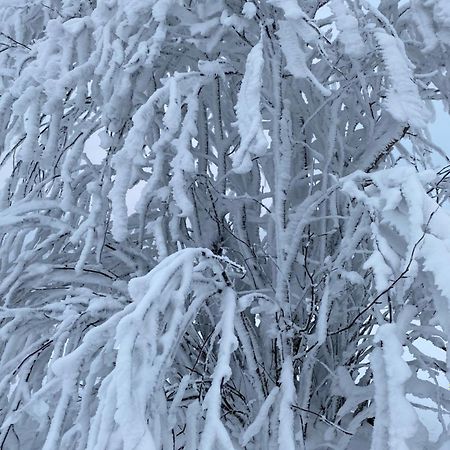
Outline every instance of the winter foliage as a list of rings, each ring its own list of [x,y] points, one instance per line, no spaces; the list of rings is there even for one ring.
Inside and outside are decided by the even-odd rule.
[[[446,152],[433,143],[427,128],[438,102],[448,112],[450,91],[450,2],[444,0],[59,0],[0,0],[0,371],[0,448],[7,450],[122,450],[299,449],[444,450],[450,448],[450,406],[448,341],[450,333],[450,215],[448,202],[450,165]]]

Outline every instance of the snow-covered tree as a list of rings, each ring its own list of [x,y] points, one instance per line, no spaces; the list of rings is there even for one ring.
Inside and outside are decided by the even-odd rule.
[[[450,448],[450,393],[445,375],[450,368],[447,346],[450,332],[450,215],[448,207],[450,161],[426,130],[439,103],[448,112],[450,97],[450,2],[443,0],[0,0],[0,303],[0,449],[101,450],[355,449],[389,450]]]

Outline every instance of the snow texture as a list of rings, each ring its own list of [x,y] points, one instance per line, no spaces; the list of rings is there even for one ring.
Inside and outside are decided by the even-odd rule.
[[[243,78],[239,92],[236,107],[237,124],[241,140],[239,147],[236,152],[232,157],[233,161],[233,168],[235,172],[240,174],[249,172],[252,167],[252,156],[262,156],[267,149],[268,145],[262,126],[262,119],[260,109],[260,100],[264,62],[262,41],[260,40],[252,49],[248,55],[245,68],[245,75]]]
[[[450,298],[448,271],[450,259],[449,158],[426,129],[437,101],[444,119],[450,109],[450,8],[448,0],[329,0],[267,0],[236,2],[221,0],[27,0],[0,0],[0,447],[9,450],[231,450],[324,450],[445,450],[449,448]]]
[[[413,78],[413,66],[406,56],[403,42],[398,38],[380,30],[375,32],[376,39],[380,47],[387,72],[389,75],[390,85],[387,93],[386,108],[395,119],[401,122],[405,122],[415,127],[424,127],[429,114],[425,108]]]

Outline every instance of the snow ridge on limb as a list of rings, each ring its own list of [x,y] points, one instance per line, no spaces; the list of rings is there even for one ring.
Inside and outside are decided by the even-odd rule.
[[[403,42],[397,37],[391,35],[380,29],[374,32],[382,54],[384,63],[389,76],[390,85],[388,89],[386,104],[386,108],[393,117],[400,122],[404,122],[409,124],[414,127],[424,127],[430,115],[425,106],[413,78],[413,66],[406,54]]]
[[[329,4],[336,18],[336,26],[340,32],[338,38],[343,44],[345,51],[350,57],[359,58],[363,56],[365,51],[365,46],[359,31],[358,28],[358,21],[357,19],[349,8],[345,0],[334,0]]]
[[[324,87],[308,67],[307,62],[307,57],[303,48],[303,41],[300,34],[300,30],[295,20],[281,20],[279,23],[279,27],[277,34],[284,55],[286,59],[286,69],[296,78],[306,78],[320,91],[323,96],[330,96],[331,92],[328,88]]]
[[[296,392],[294,382],[294,371],[291,357],[286,357],[281,370],[280,383],[281,381],[280,392],[279,421],[278,442],[279,450],[296,450],[295,427],[294,415],[292,406],[295,404],[296,396]]]
[[[297,0],[269,0],[269,3],[279,8],[283,9],[285,18],[295,20],[304,19],[308,18],[307,14],[303,11],[299,4]]]
[[[248,427],[243,434],[241,438],[240,443],[244,446],[248,444],[251,439],[259,433],[263,425],[268,419],[269,411],[272,406],[277,398],[280,391],[279,387],[275,386],[270,392],[261,407],[257,415],[252,423]]]
[[[206,412],[205,425],[201,435],[199,450],[213,450],[218,443],[223,449],[233,449],[234,447],[228,432],[221,419],[221,401],[222,403],[221,388],[223,383],[229,380],[232,374],[230,364],[231,355],[237,347],[237,340],[234,334],[234,325],[236,305],[236,295],[231,287],[226,287],[224,291],[221,303],[222,315],[219,325],[221,338],[220,338],[217,362],[212,377],[211,385],[203,401],[203,408]]]
[[[430,52],[434,50],[438,44],[439,40],[436,34],[436,30],[434,28],[432,13],[424,4],[423,0],[412,0],[411,3],[413,18],[417,26],[417,28],[423,39],[424,43],[423,53]]]
[[[403,359],[403,353],[404,349],[401,340],[399,327],[394,323],[380,325],[374,338],[374,344],[379,346],[371,354],[371,367],[374,373],[374,380],[375,392],[374,396],[376,415],[371,450],[409,450],[412,444],[418,450],[424,448],[420,443],[426,435],[426,431],[420,423],[416,412],[406,397],[405,385],[412,374],[410,367]]]
[[[262,75],[264,64],[262,36],[259,41],[248,54],[245,69],[244,75],[238,95],[237,103],[235,107],[237,119],[236,125],[237,125],[241,139],[239,147],[234,155],[232,155],[233,165],[234,172],[241,174],[249,172],[252,167],[252,156],[261,156],[266,152],[268,145],[264,132],[262,124],[262,117],[260,107],[260,102],[262,83]]]

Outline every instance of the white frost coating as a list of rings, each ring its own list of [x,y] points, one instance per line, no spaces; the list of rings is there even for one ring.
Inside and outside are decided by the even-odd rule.
[[[358,29],[358,21],[347,5],[344,0],[334,0],[329,4],[335,16],[336,22],[336,26],[340,32],[338,38],[342,43],[344,45],[345,53],[351,57],[355,58],[359,58],[365,54],[365,46]]]
[[[436,21],[443,25],[447,27],[450,27],[450,5],[448,1],[446,0],[434,0],[433,10],[434,16]]]
[[[201,414],[201,408],[199,400],[195,400],[189,404],[187,411],[186,424],[186,439],[187,449],[198,449],[198,421]]]
[[[325,96],[331,95],[331,91],[323,86],[307,66],[306,57],[302,47],[302,42],[299,33],[299,29],[295,21],[291,20],[283,20],[279,22],[279,29],[277,33],[283,53],[286,59],[286,69],[296,78],[308,78],[318,90]]]
[[[181,119],[181,99],[178,87],[178,84],[175,78],[169,78],[167,82],[169,94],[168,104],[163,118],[163,123],[172,134],[178,129]]]
[[[424,239],[419,253],[424,259],[424,269],[433,274],[434,280],[436,285],[446,298],[450,306],[450,287],[448,281],[449,276],[448,271],[447,261],[449,261],[450,255],[450,239],[442,240],[431,234],[427,234]],[[447,226],[448,227],[450,223],[449,219]]]
[[[187,111],[183,120],[179,137],[173,140],[172,144],[176,152],[176,155],[171,162],[171,166],[173,169],[173,175],[170,183],[175,201],[181,212],[180,215],[186,217],[193,213],[193,205],[187,194],[188,191],[186,179],[186,174],[195,172],[195,168],[194,159],[190,151],[191,139],[197,135],[196,120],[198,108],[198,101],[197,92],[200,86],[194,89],[194,94],[189,96],[187,100]],[[175,129],[179,126],[180,119],[177,112],[173,121]],[[169,107],[164,118],[168,117]],[[180,101],[178,101],[178,108],[181,108]]]
[[[257,10],[256,5],[252,2],[246,2],[243,7],[242,9],[242,13],[246,19],[252,19],[256,14]]]
[[[421,260],[423,264],[423,270],[433,275],[434,283],[450,304],[450,289],[448,282],[447,262],[450,258],[450,217],[445,208],[440,208],[428,195],[422,184],[432,181],[435,176],[433,171],[425,171],[417,173],[414,169],[406,166],[381,171],[368,175],[377,187],[377,191],[372,191],[370,196],[356,188],[349,177],[343,184],[343,190],[364,202],[372,211],[381,207],[381,220],[383,224],[393,228],[399,234],[390,237],[375,223],[371,224],[372,237],[374,244],[374,249],[364,264],[364,268],[373,270],[376,291],[381,292],[390,286],[395,279],[408,267],[408,275],[405,279],[409,284],[417,276],[418,266],[417,261]],[[403,254],[399,255],[393,246],[398,245],[404,238]]]
[[[175,428],[176,424],[176,416],[177,410],[180,406],[190,381],[190,374],[184,376],[181,380],[179,385],[178,390],[170,406],[168,416],[168,423],[171,429]]]
[[[364,268],[373,270],[376,291],[381,292],[390,286],[399,274],[407,268],[411,257],[417,258],[420,247],[413,250],[423,234],[423,228],[434,209],[425,201],[426,195],[420,177],[425,181],[431,175],[428,171],[418,175],[411,167],[398,167],[365,175],[371,179],[376,189],[364,191],[357,189],[349,179],[344,182],[343,190],[364,202],[371,211],[381,210],[381,219],[384,225],[389,224],[397,234],[397,246],[404,239],[407,245],[404,249],[404,253],[399,255],[391,240],[393,236],[387,236],[376,222],[370,225],[373,244],[373,251],[364,264]],[[400,213],[406,204],[408,208],[408,215]],[[411,277],[415,264],[411,264],[409,268]]]
[[[321,299],[319,313],[317,327],[317,334],[318,346],[324,343],[327,336],[328,318],[330,303],[330,298],[329,281],[327,280]]]
[[[193,273],[196,269],[196,260],[210,257],[211,253],[207,250],[196,248],[183,250],[167,257],[146,276],[132,279],[129,283],[129,290],[134,302],[129,305],[124,316],[116,326],[115,345],[117,352],[114,369],[102,382],[99,392],[99,409],[94,417],[87,449],[112,448],[113,441],[125,449],[156,449],[164,438],[160,436],[160,421],[163,416],[169,421],[169,427],[174,425],[176,404],[181,401],[189,380],[188,375],[182,379],[172,405],[172,409],[166,410],[157,398],[161,393],[160,387],[168,364],[170,364],[173,347],[192,320],[203,300],[201,290],[186,309],[185,300],[192,289]],[[215,259],[210,264],[216,264]]]
[[[294,417],[292,405],[295,404],[296,394],[292,361],[290,357],[286,357],[282,367],[280,379],[281,386],[280,390],[279,423],[279,429],[278,438],[279,450],[296,450],[294,423]]]
[[[161,22],[165,20],[170,8],[173,4],[175,0],[159,0],[154,3],[154,4],[152,8],[152,14],[156,21]]]
[[[377,227],[372,224],[372,230],[374,230],[374,235],[373,240],[375,249],[369,257],[364,264],[363,269],[372,269],[374,274],[375,283],[376,291],[381,292],[387,288],[393,280],[393,272],[392,268],[386,261],[386,256],[382,252],[377,249],[379,240],[378,231]]]
[[[269,411],[277,397],[280,389],[276,386],[271,391],[265,400],[260,409],[256,417],[252,423],[248,427],[242,436],[240,442],[242,446],[246,446],[252,438],[258,434],[262,427],[268,420],[268,415]]]
[[[308,19],[308,17],[301,8],[296,0],[269,0],[269,3],[279,8],[283,9],[285,18],[294,20],[303,19]]]
[[[232,450],[234,446],[228,433],[221,419],[221,389],[222,383],[226,382],[232,374],[230,366],[231,355],[237,347],[237,340],[234,333],[234,319],[236,308],[236,293],[228,286],[223,293],[222,304],[222,317],[220,323],[221,337],[219,346],[218,359],[214,370],[212,382],[203,402],[203,407],[206,411],[205,427],[200,440],[199,450],[208,450],[215,449],[216,443],[220,444],[223,448]]]
[[[132,118],[133,124],[126,138],[122,149],[115,154],[112,159],[112,166],[116,172],[116,177],[111,190],[108,196],[111,201],[112,234],[117,241],[122,241],[126,239],[126,231],[128,220],[128,212],[126,204],[126,195],[131,183],[135,164],[142,159],[141,154],[136,150],[142,148],[145,142],[145,138],[149,124],[153,118],[155,104],[163,95],[167,90],[168,84],[157,91],[141,106],[137,110]],[[158,173],[155,169],[156,176]]]
[[[432,51],[436,47],[438,43],[436,32],[434,28],[432,15],[428,9],[424,7],[423,0],[411,0],[411,6],[412,10],[413,18],[417,26],[418,30],[422,36],[424,41],[424,46],[423,51],[424,53]]]
[[[232,157],[234,171],[241,174],[249,172],[252,167],[252,156],[261,156],[266,152],[268,145],[262,125],[262,118],[260,108],[260,101],[262,81],[262,71],[264,66],[263,49],[263,44],[261,39],[252,49],[249,53],[247,58],[244,77],[240,89],[236,106],[237,124],[241,140],[240,146],[236,152]]]
[[[387,399],[387,395],[386,376],[384,368],[382,352],[380,348],[376,348],[371,355],[371,367],[374,377],[377,381],[374,385],[375,392],[374,396],[375,400],[375,410],[376,420],[374,426],[374,430],[372,435],[371,450],[384,450],[386,446],[387,434],[387,430],[389,423],[389,416],[386,411]]]
[[[421,98],[417,87],[413,80],[412,64],[409,60],[405,51],[403,42],[398,38],[388,34],[383,31],[379,30],[375,32],[375,36],[380,47],[385,65],[389,75],[390,85],[387,96],[386,103],[386,108],[394,118],[400,122],[404,122],[416,127],[425,127],[429,114]]]
[[[405,384],[411,376],[411,371],[408,365],[403,359],[403,347],[398,335],[397,324],[383,324],[378,330],[374,339],[374,343],[381,343],[382,347],[374,351],[371,364],[375,379],[375,400],[377,411],[377,419],[375,423],[374,439],[372,443],[372,450],[407,450],[411,448],[408,440],[414,437],[419,427],[419,423],[416,412],[405,396]],[[388,440],[384,437],[387,432]],[[376,423],[380,419],[379,424]]]

